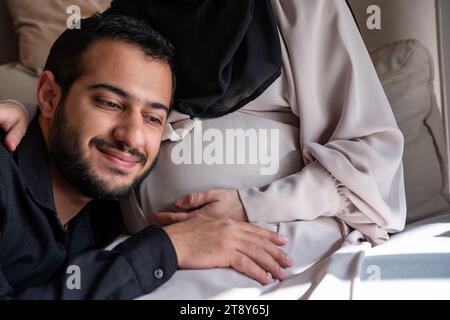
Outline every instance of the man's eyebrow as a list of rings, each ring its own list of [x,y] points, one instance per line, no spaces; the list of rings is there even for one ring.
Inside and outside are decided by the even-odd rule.
[[[118,87],[105,83],[99,83],[101,84],[97,84],[89,86],[89,90],[104,89],[112,92],[128,100],[132,99],[133,97],[128,93],[124,90]],[[161,103],[157,102],[148,102],[150,103],[146,103],[146,107],[153,109],[158,109],[163,110],[167,113],[165,114],[168,115],[170,111],[169,107]]]
[[[163,110],[165,111],[166,115],[168,115],[170,111],[170,108],[167,106],[161,103],[155,102],[151,102],[153,103],[148,103],[147,102],[146,107],[154,109],[158,109]]]
[[[118,87],[109,84],[103,83],[99,83],[101,84],[97,84],[89,86],[89,90],[104,89],[112,92],[126,99],[130,99],[131,97],[129,93],[128,93],[124,90]]]

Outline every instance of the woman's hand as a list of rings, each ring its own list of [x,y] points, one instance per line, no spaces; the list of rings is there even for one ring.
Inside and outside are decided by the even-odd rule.
[[[20,106],[14,103],[7,102],[5,103],[0,103],[0,129],[6,133],[5,144],[9,151],[13,152],[16,148],[25,134],[27,130],[28,124],[28,117],[26,111]]]
[[[176,206],[182,209],[191,212],[159,212],[152,215],[150,220],[161,225],[168,225],[174,223],[183,221],[187,219],[199,216],[213,218],[227,218],[243,222],[248,222],[248,218],[237,191],[228,189],[214,189],[204,192],[198,192],[189,194],[182,199],[176,200]]]

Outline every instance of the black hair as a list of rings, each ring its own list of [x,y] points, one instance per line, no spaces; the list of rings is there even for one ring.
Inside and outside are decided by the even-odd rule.
[[[171,70],[173,83],[172,96],[175,89],[174,54],[174,50],[169,41],[155,30],[150,27],[145,21],[127,16],[111,14],[97,14],[81,20],[81,29],[66,29],[58,38],[53,45],[51,49],[44,69],[50,71],[55,75],[55,80],[62,90],[62,95],[65,96],[69,91],[75,81],[83,75],[83,55],[95,41],[103,39],[115,39],[129,43],[138,47],[148,56],[157,60],[163,61],[169,65]]]

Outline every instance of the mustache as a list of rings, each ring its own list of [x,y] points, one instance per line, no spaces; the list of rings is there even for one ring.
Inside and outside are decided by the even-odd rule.
[[[129,148],[122,142],[118,141],[114,141],[110,142],[106,140],[99,138],[93,138],[89,143],[89,147],[97,146],[98,147],[108,149],[115,149],[121,152],[127,153],[132,156],[138,158],[140,163],[145,163],[147,159],[147,157],[138,150],[136,149]]]

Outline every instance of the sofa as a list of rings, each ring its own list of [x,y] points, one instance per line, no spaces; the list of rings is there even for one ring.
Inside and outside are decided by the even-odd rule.
[[[448,163],[444,123],[437,107],[433,86],[434,71],[432,58],[427,48],[414,39],[402,39],[388,44],[371,52],[371,56],[390,103],[399,126],[405,137],[404,159],[406,192],[408,209],[407,220],[408,226],[406,231],[411,240],[426,233],[420,233],[424,226],[440,226],[439,233],[436,229],[427,233],[427,239],[434,238],[442,233],[445,245],[450,231],[450,203],[448,173]],[[0,0],[0,100],[13,99],[36,104],[35,97],[39,68],[33,68],[24,60],[22,43],[27,24],[14,15],[6,0]],[[391,279],[400,279],[403,271],[395,263],[410,264],[409,269],[415,278],[423,278],[444,277],[447,284],[450,283],[450,275],[435,266],[444,265],[450,261],[450,250],[445,251],[441,260],[430,260],[434,257],[428,256],[412,260],[428,267],[417,273],[409,260],[383,260],[387,251],[381,248],[378,253],[368,254],[369,260],[361,260],[356,277],[367,280],[362,273],[372,264],[384,265],[386,270],[391,271]],[[171,294],[183,299],[183,293],[174,287],[165,287],[161,296],[150,295],[151,299]],[[378,288],[369,283],[362,292],[361,298],[373,298],[370,292],[375,292]],[[211,298],[211,296],[203,296],[204,292],[198,291],[198,298]],[[401,246],[407,246],[409,242],[402,239],[400,233]],[[399,251],[390,251],[398,256]],[[433,248],[425,252],[429,255]],[[253,296],[245,296],[245,298],[256,298]],[[106,0],[101,6],[106,7]],[[448,229],[441,229],[444,224]]]

